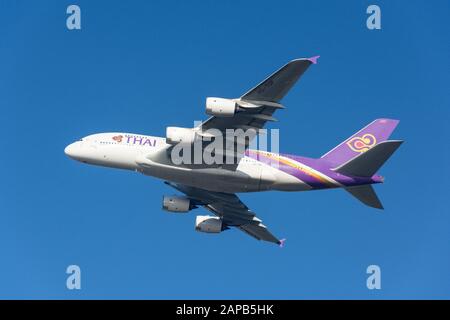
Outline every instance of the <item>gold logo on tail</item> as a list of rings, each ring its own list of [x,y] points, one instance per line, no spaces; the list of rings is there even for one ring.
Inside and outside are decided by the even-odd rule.
[[[362,153],[368,150],[375,145],[377,141],[374,135],[370,134],[364,134],[363,136],[359,137],[354,137],[347,142],[347,144],[350,148],[352,150],[356,152]]]

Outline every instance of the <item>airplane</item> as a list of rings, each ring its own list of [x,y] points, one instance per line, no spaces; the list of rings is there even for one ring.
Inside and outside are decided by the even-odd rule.
[[[232,227],[238,228],[254,238],[283,246],[285,240],[274,236],[250,208],[240,200],[236,193],[276,190],[283,191],[304,191],[335,188],[342,188],[366,205],[375,208],[384,209],[372,186],[384,182],[384,178],[376,173],[379,169],[404,141],[398,140],[387,140],[400,121],[384,118],[375,120],[319,158],[312,158],[253,149],[249,147],[253,138],[264,130],[265,123],[276,120],[272,114],[285,107],[279,103],[309,67],[317,63],[319,56],[292,60],[238,99],[206,98],[206,112],[211,117],[192,128],[166,127],[166,137],[160,137],[121,132],[113,132],[92,134],[68,145],[64,151],[68,157],[84,163],[107,167],[130,170],[161,179],[184,195],[163,196],[162,207],[169,212],[182,213],[201,207],[214,214],[196,216],[195,229],[200,232],[219,233]],[[207,163],[203,160],[196,163],[174,161],[173,150],[182,145],[184,152],[200,144],[200,150],[205,151],[208,145],[205,141],[211,141],[223,134],[230,129],[253,132],[245,139],[224,139],[229,143],[222,151],[219,147],[213,155],[221,159],[230,156],[235,162]]]

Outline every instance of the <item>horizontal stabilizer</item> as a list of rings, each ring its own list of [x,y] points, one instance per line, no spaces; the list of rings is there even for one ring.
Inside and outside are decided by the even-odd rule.
[[[357,186],[345,188],[345,190],[349,192],[351,194],[356,198],[366,205],[374,208],[383,209],[381,202],[378,197],[373,188],[371,185],[360,185],[362,186]]]
[[[353,176],[368,177],[372,177],[378,170],[396,150],[402,143],[404,141],[396,140],[389,140],[380,143],[356,157],[350,160],[338,167],[333,170],[345,175]]]

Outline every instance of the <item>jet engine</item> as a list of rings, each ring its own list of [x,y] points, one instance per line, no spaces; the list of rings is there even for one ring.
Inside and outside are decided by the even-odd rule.
[[[218,98],[212,97],[208,97],[206,100],[206,112],[207,114],[219,117],[233,117],[237,109],[237,105],[236,102],[230,99]]]
[[[218,218],[220,217],[210,216],[197,216],[196,219],[195,229],[200,232],[211,233],[219,233],[227,228],[223,226],[222,219]]]
[[[194,130],[189,128],[171,127],[167,127],[166,130],[166,141],[168,144],[172,144],[172,145],[180,143],[186,144],[190,144],[194,143],[196,136],[196,134]]]
[[[193,208],[190,199],[180,196],[164,196],[163,199],[163,209],[170,212],[177,212],[182,213],[187,212]]]

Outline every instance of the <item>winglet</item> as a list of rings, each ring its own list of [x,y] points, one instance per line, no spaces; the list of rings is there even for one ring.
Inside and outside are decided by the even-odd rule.
[[[315,56],[305,59],[307,60],[311,62],[313,63],[311,64],[317,64],[318,57],[319,58],[321,57],[318,55],[316,56]]]
[[[279,240],[279,247],[282,248],[284,247],[286,239],[283,239]]]

